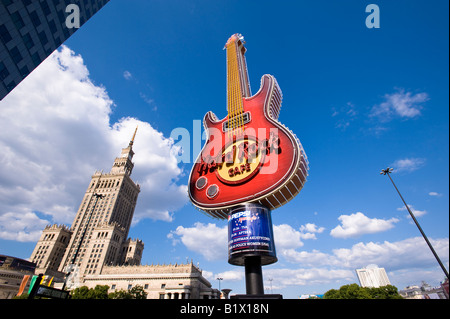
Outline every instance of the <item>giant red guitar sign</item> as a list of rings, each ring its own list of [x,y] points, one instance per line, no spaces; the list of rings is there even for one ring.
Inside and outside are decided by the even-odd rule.
[[[261,87],[255,95],[251,96],[246,64],[243,37],[239,34],[234,34],[228,40],[225,46],[227,54],[227,117],[220,120],[210,111],[204,117],[204,126],[207,133],[207,140],[192,169],[189,180],[189,196],[194,205],[215,218],[226,219],[231,208],[243,203],[258,203],[270,209],[274,209],[283,205],[297,195],[302,188],[306,179],[308,167],[306,155],[297,137],[278,120],[281,105],[282,93],[274,77],[270,75],[264,75],[261,80]]]

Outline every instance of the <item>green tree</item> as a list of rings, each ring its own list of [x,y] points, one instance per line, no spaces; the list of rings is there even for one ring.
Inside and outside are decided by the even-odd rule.
[[[346,285],[342,286],[339,290],[339,292],[341,296],[342,297],[338,299],[371,299],[369,292],[365,289],[359,286],[358,284],[354,283],[355,284]]]
[[[366,288],[368,289],[370,294],[373,299],[403,299],[399,293],[397,287],[396,287],[392,285],[386,285],[388,286],[384,286],[377,288]]]
[[[71,293],[72,299],[89,299],[88,297],[89,289],[87,286],[83,286],[72,290]]]
[[[147,294],[142,286],[138,285],[135,286],[128,290],[123,290],[123,289],[110,293],[108,296],[109,299],[147,299]]]
[[[332,289],[328,291],[324,294],[324,299],[341,299],[343,298],[340,298],[340,294],[338,290],[334,289]]]
[[[130,289],[130,293],[133,297],[133,299],[147,299],[147,294],[142,286],[138,285],[136,285]]]
[[[122,290],[118,290],[108,294],[108,299],[133,299],[132,296],[129,291],[121,289]]]
[[[367,287],[363,288],[355,283],[353,284],[341,286],[339,290],[333,289],[327,291],[324,295],[324,299],[403,299],[398,293],[396,286],[389,285],[378,288],[369,288]]]
[[[89,288],[85,286],[80,287],[73,290],[72,289],[71,296],[72,294],[72,299],[108,299],[108,292],[109,286],[105,285],[98,285],[94,288]]]
[[[108,292],[109,286],[107,285],[96,285],[95,288],[90,291],[89,296],[90,298],[88,299],[108,299]]]

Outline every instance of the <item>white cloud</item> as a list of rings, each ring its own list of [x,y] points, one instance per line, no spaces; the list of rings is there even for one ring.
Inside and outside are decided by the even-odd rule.
[[[409,208],[414,215],[416,217],[420,217],[426,214],[427,212],[428,211],[424,210],[421,211],[414,208],[413,205],[408,205]],[[406,207],[402,206],[404,207],[397,208],[398,211],[407,211]],[[405,214],[406,217],[411,218],[409,212],[406,216]]]
[[[176,183],[183,173],[182,169],[178,167],[177,159],[175,155],[179,150],[172,139],[166,138],[148,123],[131,118],[125,118],[113,125],[109,136],[111,144],[116,144],[116,153],[120,152],[120,149],[127,146],[133,132],[137,125],[138,129],[133,149],[135,153],[133,160],[135,165],[133,171],[132,178],[141,185],[141,190],[132,223],[136,223],[143,219],[148,218],[155,220],[173,221],[173,213],[187,202],[187,185],[179,185]]]
[[[401,159],[397,160],[393,163],[390,164],[390,167],[394,168],[394,172],[408,172],[406,173],[412,172],[422,167],[425,163],[425,159],[421,158],[404,158],[406,159]]]
[[[228,230],[227,225],[219,227],[215,224],[209,223],[206,225],[197,221],[193,227],[188,227],[178,226],[175,231],[171,231],[167,237],[172,240],[172,244],[177,244],[181,241],[189,250],[194,251],[202,255],[208,260],[227,260],[227,246]],[[312,239],[311,233],[302,232],[307,229],[312,232],[320,233],[324,230],[313,224],[309,224],[301,227],[302,231],[298,231],[285,223],[280,225],[273,225],[274,237],[275,244],[278,251],[283,251],[298,248],[304,245],[301,239]]]
[[[288,261],[292,263],[300,264],[304,267],[315,267],[313,268],[322,267],[328,267],[338,265],[336,258],[326,253],[321,252],[317,250],[312,250],[311,252],[305,251],[298,251],[294,249],[287,249],[280,252],[281,256],[282,256]]]
[[[308,223],[304,225],[301,225],[300,230],[300,231],[304,232],[304,231],[312,233],[319,233],[323,232],[325,228],[323,227],[318,227],[314,224],[312,223]]]
[[[245,273],[243,269],[241,268],[238,270],[231,270],[219,273],[214,276],[214,280],[216,278],[223,278],[223,280],[228,281],[241,281],[244,279],[245,275]]]
[[[280,250],[300,247],[304,245],[302,241],[301,242],[302,233],[296,230],[287,224],[282,224],[280,225],[273,225],[274,238],[275,244],[278,250]]]
[[[226,286],[229,282],[241,282],[246,279],[245,278],[245,272],[243,267],[240,267],[236,268],[235,266],[235,269],[217,273],[211,272],[213,271],[202,270],[202,275],[215,286],[219,284],[217,278],[222,278],[223,281],[222,288],[224,288],[224,282]]]
[[[295,266],[286,268],[267,267],[264,271],[265,288],[270,287],[269,277],[273,279],[273,289],[280,289],[291,286],[338,283],[344,284],[357,281],[354,270],[375,263],[390,273],[391,282],[402,284],[411,283],[404,280],[404,273],[411,269],[420,269],[424,274],[431,271],[430,268],[436,268],[436,262],[424,240],[420,236],[394,242],[360,242],[353,245],[349,248],[340,248],[334,249],[329,253],[317,250],[307,251],[297,250],[302,246],[300,232],[286,224],[274,225],[275,238],[278,234],[279,240],[275,239],[278,257],[281,264],[288,262]],[[220,227],[214,224],[195,223],[192,227],[179,226],[167,236],[177,243],[182,242],[188,249],[202,255],[208,260],[227,260],[227,226]],[[204,271],[204,275],[210,280],[221,277],[228,281],[241,281],[245,278],[242,268],[218,273]],[[448,263],[449,255],[449,238],[435,239],[430,238],[431,243],[444,263]],[[301,229],[317,230],[321,228],[306,225]],[[441,275],[440,268],[433,272],[435,277]],[[280,234],[283,230],[285,234],[282,241]],[[426,278],[433,277],[428,273]]]
[[[127,70],[123,72],[123,77],[127,80],[129,80],[133,77],[132,74],[128,71]]]
[[[361,212],[357,212],[357,213],[349,215],[342,215],[338,218],[341,222],[341,225],[338,226],[331,230],[330,235],[337,238],[342,238],[357,237],[362,235],[367,234],[375,233],[385,231],[394,227],[393,224],[399,221],[397,218],[392,218],[388,220],[373,218],[372,219],[366,216]]]
[[[443,195],[437,192],[429,192],[428,195],[430,196],[434,196],[439,197]]]
[[[27,221],[24,217],[39,212],[47,216],[45,223],[71,223],[75,215],[91,176],[97,170],[109,171],[115,158],[123,147],[127,146],[135,127],[139,125],[134,147],[136,153],[134,158],[135,166],[132,179],[142,184],[135,215],[137,220],[145,218],[161,219],[169,221],[173,219],[173,212],[187,202],[186,185],[178,185],[177,181],[182,172],[176,164],[173,141],[163,136],[147,123],[133,118],[124,118],[110,125],[110,118],[114,105],[105,88],[94,84],[89,77],[89,72],[82,58],[63,45],[61,50],[55,52],[49,57],[0,102],[0,125],[2,132],[0,136],[0,162],[3,168],[0,172],[0,216],[10,212],[8,220]],[[36,241],[44,223],[35,222],[25,225],[20,229],[12,229],[2,218],[0,238],[14,239],[13,235],[23,231],[22,240]],[[35,214],[36,221],[43,220]]]
[[[345,131],[356,118],[358,113],[357,114],[356,108],[354,104],[350,102],[347,102],[347,104],[338,109],[337,109],[333,107],[332,110],[333,112],[331,116],[336,118],[336,122],[335,127]]]
[[[352,267],[358,268],[370,264],[376,264],[387,269],[392,270],[414,268],[424,268],[436,266],[436,261],[429,248],[422,237],[415,237],[395,242],[384,241],[383,243],[376,243],[372,242],[366,243],[361,242],[354,245],[349,249],[343,248],[333,250],[333,254],[336,259],[342,266],[351,268]],[[449,242],[448,238],[438,239],[429,239],[437,253],[444,262],[449,260]]]
[[[188,227],[178,226],[175,231],[171,231],[168,235],[168,238],[172,239],[176,245],[180,240],[189,250],[199,253],[208,260],[226,260],[228,255],[227,248],[228,228],[226,224],[224,227],[219,227],[215,224],[211,223],[205,224],[198,222],[192,227]],[[179,235],[179,238],[175,237]]]
[[[17,215],[14,213],[9,212],[2,215],[0,215],[0,238],[9,240],[13,240],[21,242],[32,241],[36,241],[40,237],[42,229],[49,223],[47,220],[43,220],[39,218],[36,214],[31,212],[27,212],[23,214]]]
[[[414,237],[403,240],[394,242],[385,241],[381,243],[375,242],[370,242],[366,243],[362,242],[355,244],[350,248],[343,248],[333,249],[331,253],[325,253],[317,250],[307,251],[285,250],[282,255],[289,262],[300,265],[302,267],[309,267],[315,269],[354,269],[364,267],[370,264],[376,264],[384,268],[388,271],[396,271],[408,269],[425,269],[437,266],[436,261],[429,248],[422,237]],[[429,239],[435,250],[445,264],[449,259],[449,238],[443,238],[441,239]]]
[[[301,240],[316,239],[316,233],[322,233],[324,229],[323,227],[318,227],[314,224],[310,223],[305,224],[307,225],[301,225],[298,232],[294,228],[287,224],[273,225],[274,237],[275,244],[278,251],[281,251],[301,247],[305,244]]]
[[[353,270],[345,269],[312,268],[300,268],[296,269],[282,268],[272,268],[264,271],[264,283],[266,290],[270,289],[271,284],[268,280],[269,278],[273,279],[273,290],[282,289],[289,286],[301,286],[308,285],[325,284],[333,282],[346,281],[355,281],[356,277]]]
[[[421,286],[423,280],[424,281],[434,286],[436,284],[442,281],[441,279],[444,275],[440,267],[438,265],[437,267],[428,269],[418,268],[413,268],[403,269],[392,271],[387,272],[388,277],[389,277],[392,284],[393,284],[400,290],[408,286],[415,285]],[[448,270],[448,264],[447,267]]]
[[[394,116],[398,116],[402,118],[413,118],[421,115],[422,104],[429,100],[428,93],[420,93],[414,94],[410,92],[405,92],[405,89],[400,89],[396,92],[391,94],[386,94],[384,97],[385,101],[380,104],[373,107],[371,112],[371,116],[376,116],[380,118],[385,121],[390,120]]]
[[[155,103],[154,99],[150,98],[145,94],[141,92],[140,91],[140,96],[143,100],[146,103],[151,107],[153,111],[156,111],[157,109],[157,105]]]
[[[326,229],[323,227],[319,227],[316,225],[312,223],[308,223],[304,225],[301,225],[300,230],[302,234],[301,238],[304,239],[316,239],[316,233],[321,233]]]

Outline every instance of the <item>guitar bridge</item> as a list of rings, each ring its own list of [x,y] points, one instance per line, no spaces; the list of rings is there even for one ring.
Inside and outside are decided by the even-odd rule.
[[[250,112],[246,112],[239,115],[235,116],[230,119],[225,121],[223,124],[223,132],[226,132],[231,130],[240,126],[242,126],[250,122],[251,120]]]

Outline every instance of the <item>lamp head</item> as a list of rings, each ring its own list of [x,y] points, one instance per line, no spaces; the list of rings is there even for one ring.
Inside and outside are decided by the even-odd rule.
[[[382,169],[380,173],[380,175],[385,175],[391,173],[392,173],[393,169],[394,168],[391,168],[387,167],[386,169]]]

